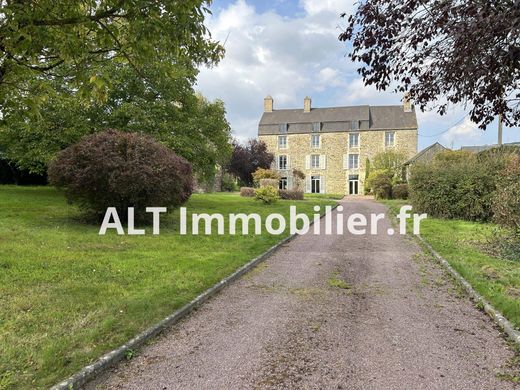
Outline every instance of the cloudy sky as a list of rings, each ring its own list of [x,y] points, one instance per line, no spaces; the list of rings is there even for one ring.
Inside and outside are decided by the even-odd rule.
[[[347,46],[336,39],[345,23],[338,15],[343,12],[351,13],[354,8],[354,0],[215,0],[211,7],[213,15],[208,18],[206,23],[215,39],[225,43],[226,57],[217,67],[201,70],[197,87],[207,98],[224,100],[234,135],[241,140],[256,136],[258,123],[263,109],[263,98],[267,95],[273,96],[275,108],[288,108],[303,107],[303,98],[307,95],[311,97],[313,107],[323,107],[365,104],[399,104],[402,96],[387,92],[380,92],[370,87],[365,87],[356,72],[356,66],[346,58]],[[434,112],[418,113],[419,127],[419,149],[438,141],[449,147],[496,143],[496,123],[491,124],[485,132],[480,130],[465,116],[468,110],[463,107],[452,107],[448,115],[440,116]],[[520,141],[520,128],[504,128],[504,142]]]

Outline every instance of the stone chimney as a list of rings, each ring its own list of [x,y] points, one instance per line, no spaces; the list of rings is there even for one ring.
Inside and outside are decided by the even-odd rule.
[[[268,95],[268,96],[264,98],[264,112],[273,112],[273,99],[272,97]]]
[[[304,98],[304,111],[305,113],[309,113],[311,110],[311,98],[307,96],[307,97]]]
[[[410,99],[410,95],[409,92],[406,92],[402,100],[404,112],[412,112],[412,108],[413,106]]]

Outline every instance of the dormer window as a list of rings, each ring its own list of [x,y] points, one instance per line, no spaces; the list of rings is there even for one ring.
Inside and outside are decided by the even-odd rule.
[[[288,128],[288,124],[286,123],[283,123],[279,124],[279,132],[282,133],[287,133]]]
[[[351,129],[354,130],[359,130],[359,121],[357,120],[353,120],[355,121],[351,121]]]
[[[311,125],[313,125],[312,130],[314,132],[320,132],[321,130],[321,122],[315,122]]]

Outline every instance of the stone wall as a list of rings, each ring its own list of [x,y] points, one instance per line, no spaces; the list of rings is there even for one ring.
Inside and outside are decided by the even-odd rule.
[[[296,168],[304,172],[307,178],[313,175],[319,175],[325,178],[325,193],[348,194],[348,181],[349,175],[359,175],[359,193],[363,195],[365,176],[365,166],[367,158],[372,161],[375,155],[388,149],[385,145],[385,130],[371,130],[365,131],[359,130],[359,148],[350,148],[348,144],[349,132],[320,133],[320,148],[311,148],[311,140],[312,134],[287,134],[287,149],[278,149],[278,135],[263,135],[258,138],[265,142],[270,152],[277,156],[283,154],[289,156],[289,166],[287,171],[279,171],[282,176],[291,177],[292,168]],[[409,130],[387,130],[395,132],[395,144],[391,149],[404,152],[407,158],[411,158],[417,153],[418,133],[416,129]],[[312,154],[326,155],[325,169],[306,169],[306,156]],[[359,169],[345,169],[344,164],[344,156],[350,153],[359,153]]]

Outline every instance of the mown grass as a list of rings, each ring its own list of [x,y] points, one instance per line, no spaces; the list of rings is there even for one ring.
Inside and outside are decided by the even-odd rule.
[[[98,236],[99,226],[80,223],[77,209],[66,204],[64,197],[52,188],[0,186],[0,389],[26,389],[49,387],[111,349],[120,345],[147,327],[163,318],[286,236],[254,235],[195,236],[178,234],[179,210],[161,219],[161,235],[119,236],[112,231],[105,236]],[[235,194],[196,194],[187,202],[188,216],[193,212],[258,213],[264,218],[272,211],[288,216],[290,201],[281,201],[268,207],[250,198],[242,198]],[[334,204],[329,200],[314,199],[296,202],[299,212],[313,213],[313,205]]]
[[[493,233],[494,225],[458,220],[446,220],[429,217],[421,222],[420,235],[461,274],[472,286],[507,318],[513,323],[516,328],[520,330],[520,261],[510,261],[485,254],[482,248]],[[401,205],[406,204],[407,201],[391,200],[381,202],[389,206],[392,212],[397,213]]]
[[[304,195],[305,199],[326,199],[341,200],[346,195],[342,194],[315,194],[307,193]]]

